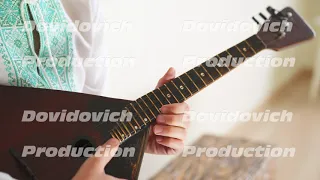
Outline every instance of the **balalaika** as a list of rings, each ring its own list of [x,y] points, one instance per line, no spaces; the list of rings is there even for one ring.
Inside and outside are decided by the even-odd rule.
[[[18,179],[54,179],[69,179],[73,177],[85,159],[84,157],[73,158],[45,157],[37,158],[33,156],[22,157],[23,147],[30,145],[37,147],[65,147],[69,145],[76,147],[96,147],[112,137],[119,139],[122,143],[120,147],[135,147],[135,157],[122,157],[114,158],[105,168],[106,173],[118,177],[137,180],[148,136],[148,128],[155,120],[161,106],[167,104],[182,102],[194,95],[235,68],[232,64],[220,63],[214,66],[209,66],[214,61],[211,59],[176,78],[162,86],[134,101],[123,100],[61,91],[25,88],[0,86],[0,97],[1,101],[0,116],[0,135],[2,142],[0,146],[0,171],[5,172]],[[260,13],[261,18],[264,22],[260,23],[261,27],[258,33],[217,55],[214,59],[231,56],[233,61],[243,58],[247,59],[265,49],[280,50],[288,46],[307,40],[312,39],[315,35],[313,31],[293,9],[286,8],[279,12],[269,7],[267,9],[270,14],[269,19]],[[96,123],[92,122],[84,123],[53,123],[47,122],[41,123],[37,122],[23,123],[21,119],[25,110],[33,110],[37,112],[61,112],[65,110],[72,112],[76,110],[83,112],[103,112],[108,109],[117,113],[124,109],[133,113],[133,121],[113,123],[109,122]],[[266,27],[273,23],[278,24],[280,28],[276,30]],[[258,23],[258,19],[252,18]]]

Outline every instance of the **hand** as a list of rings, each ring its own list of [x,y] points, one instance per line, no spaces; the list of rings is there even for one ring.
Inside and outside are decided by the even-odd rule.
[[[96,154],[85,161],[76,174],[72,179],[73,180],[121,180],[119,179],[109,175],[105,174],[104,168],[109,162],[112,158],[116,152],[119,146],[120,142],[116,139],[113,138],[108,141],[103,145],[98,148],[107,149],[108,151],[109,152],[101,151],[97,150]]]
[[[147,145],[146,151],[147,153],[163,155],[171,155],[176,154],[182,151],[184,146],[184,142],[190,122],[190,117],[185,112],[189,110],[189,106],[185,103],[177,103],[175,104],[164,105],[161,109],[161,113],[156,120],[156,124],[151,126],[149,138]],[[159,87],[166,83],[175,78],[175,70],[171,67],[166,74],[159,80],[157,87]]]

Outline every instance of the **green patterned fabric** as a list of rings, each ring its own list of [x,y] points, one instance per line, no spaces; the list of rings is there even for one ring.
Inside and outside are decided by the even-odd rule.
[[[23,20],[20,8],[22,0],[0,0],[0,57],[4,60],[0,63],[4,63],[8,76],[8,84],[13,86],[30,87],[50,89],[49,79],[54,89],[60,89],[58,78],[54,72],[54,69],[50,60],[49,51],[47,44],[48,41],[54,59],[64,59],[67,64],[56,66],[62,86],[63,90],[71,91],[75,91],[73,67],[71,65],[73,57],[73,47],[72,32],[68,32],[68,21],[59,0],[39,0],[32,4],[24,4],[24,17],[28,20],[25,22]],[[40,47],[39,58],[41,59],[41,63],[48,77],[47,80],[42,72],[37,70],[37,62],[30,46],[27,33],[29,33],[33,46],[33,37],[31,29],[27,32],[24,23],[28,24],[28,28],[32,28],[32,24],[29,20],[30,19],[27,7],[28,5],[35,23],[39,29],[40,39]],[[44,30],[44,24],[47,28],[47,34]],[[45,23],[41,23],[43,19]]]

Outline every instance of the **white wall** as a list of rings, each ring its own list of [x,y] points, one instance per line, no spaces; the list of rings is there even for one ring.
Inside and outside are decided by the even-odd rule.
[[[288,5],[294,5],[292,0],[226,0],[222,1],[206,0],[155,0],[151,1],[143,0],[102,0],[105,8],[105,15],[108,20],[127,22],[133,26],[126,32],[108,32],[104,38],[106,51],[109,56],[116,57],[133,58],[135,62],[133,67],[109,68],[109,86],[107,96],[133,100],[153,89],[160,78],[170,66],[175,67],[180,74],[187,70],[183,65],[184,58],[188,56],[205,57],[213,56],[250,36],[253,32],[227,32],[223,30],[212,32],[181,32],[182,27],[185,21],[208,22],[219,22],[223,20],[246,21],[251,22],[251,16],[256,15],[261,11],[265,12],[265,8],[270,4],[276,8],[282,8]],[[249,111],[258,105],[277,87],[287,80],[300,67],[299,62],[296,68],[276,70],[272,68],[257,68],[240,67],[199,94],[188,102],[193,110],[201,112],[220,112],[224,110],[231,111]],[[187,142],[189,144],[204,133],[223,134],[233,127],[234,123],[201,123],[193,122]],[[143,164],[140,179],[145,179],[155,173],[167,162],[173,157],[146,155]],[[294,50],[287,50],[290,54]],[[272,53],[266,50],[265,54]]]

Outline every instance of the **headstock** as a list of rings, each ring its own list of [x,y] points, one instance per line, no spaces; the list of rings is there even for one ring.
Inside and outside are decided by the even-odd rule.
[[[272,8],[273,7],[268,7],[267,10],[271,15],[268,19],[261,13],[259,14],[264,21],[257,35],[269,49],[272,49],[277,51],[286,47],[314,38],[315,34],[311,27],[295,12],[292,8],[288,7],[279,12]],[[253,17],[253,20],[260,25],[257,19]]]

